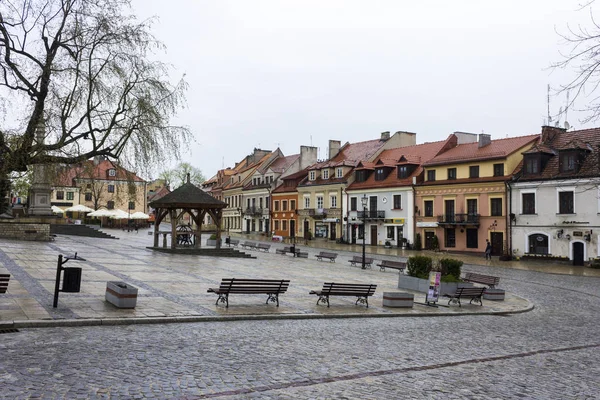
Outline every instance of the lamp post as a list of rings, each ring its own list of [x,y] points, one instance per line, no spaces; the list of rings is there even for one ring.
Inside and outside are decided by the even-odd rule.
[[[363,207],[363,225],[362,256],[362,269],[366,269],[365,262],[365,247],[366,225],[366,214],[368,198],[367,198],[366,194],[361,198],[361,202]]]

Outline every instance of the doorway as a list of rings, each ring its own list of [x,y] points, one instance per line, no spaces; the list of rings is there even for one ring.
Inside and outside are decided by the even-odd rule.
[[[426,231],[425,234],[425,249],[433,249],[434,245],[434,242],[435,232],[431,231]]]
[[[351,242],[352,244],[356,244],[357,238],[357,225],[351,225]]]
[[[396,238],[398,248],[403,246],[403,237],[404,239],[403,230],[403,226],[397,226],[396,229]]]
[[[307,240],[310,238],[309,229],[309,222],[308,220],[304,220],[303,229],[304,233],[304,237],[306,241]]]
[[[584,244],[580,242],[575,242],[572,244],[573,248],[573,265],[576,266],[583,266],[584,264]]]
[[[370,245],[375,246],[378,244],[378,229],[377,225],[371,225],[370,230]]]
[[[295,220],[294,221],[293,219],[289,221],[290,231],[290,236],[293,238],[295,238]]]
[[[492,232],[491,235],[492,255],[496,256],[500,256],[503,255],[503,233],[501,232]]]
[[[249,234],[250,232],[250,221],[248,218],[246,221],[246,233]]]
[[[330,223],[330,238],[331,240],[335,240],[337,239],[336,234],[336,223],[332,223],[334,222]]]

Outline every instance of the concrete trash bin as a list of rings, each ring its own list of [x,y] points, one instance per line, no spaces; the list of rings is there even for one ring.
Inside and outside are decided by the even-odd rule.
[[[383,307],[404,308],[412,308],[414,303],[414,294],[410,293],[396,292],[383,292]]]
[[[489,288],[485,290],[483,297],[484,299],[494,301],[501,301],[505,300],[505,290],[501,289],[491,289]]]
[[[105,300],[112,304],[118,308],[135,308],[137,300],[137,296],[138,290],[137,288],[120,281],[108,281],[107,284],[105,296]]]

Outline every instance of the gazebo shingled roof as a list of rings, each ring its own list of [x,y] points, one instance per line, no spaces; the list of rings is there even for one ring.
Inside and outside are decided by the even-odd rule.
[[[182,208],[186,207],[191,208],[195,208],[199,206],[205,206],[202,208],[223,208],[227,207],[227,203],[219,200],[206,193],[206,192],[191,183],[187,183],[157,200],[149,203],[149,206],[155,208]]]

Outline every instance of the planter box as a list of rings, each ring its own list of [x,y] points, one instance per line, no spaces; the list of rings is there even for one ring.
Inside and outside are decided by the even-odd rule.
[[[134,287],[123,282],[117,281],[108,281],[107,284],[105,296],[105,300],[112,304],[118,308],[135,308],[137,300],[138,289]]]
[[[414,294],[410,293],[394,292],[383,292],[383,307],[402,308],[412,308],[414,303]]]
[[[207,246],[215,246],[215,248],[217,244],[217,240],[215,239],[208,239],[207,242]]]
[[[418,278],[405,275],[399,275],[398,288],[408,290],[425,293],[427,293],[429,286],[429,281],[425,279]],[[458,287],[471,287],[475,286],[471,283],[465,282],[441,282],[439,291],[440,295],[448,293],[454,293]]]
[[[487,288],[483,296],[484,299],[494,301],[503,301],[505,298],[505,290],[501,289],[493,289]]]

